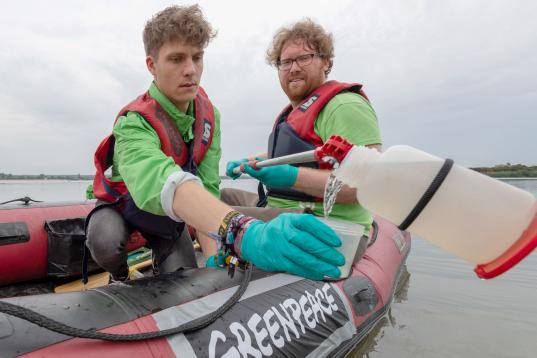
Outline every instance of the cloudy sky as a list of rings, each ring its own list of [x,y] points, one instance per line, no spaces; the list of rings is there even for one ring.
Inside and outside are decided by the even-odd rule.
[[[230,1],[199,1],[207,18],[218,31],[218,37],[207,47],[202,84],[222,114],[223,149],[222,170],[227,161],[264,150],[268,134],[275,116],[287,102],[279,86],[276,71],[265,63],[264,54],[274,32],[281,26],[310,16],[332,32],[336,41],[336,59],[330,79],[363,83],[377,113],[385,146],[408,144],[442,157],[449,157],[466,166],[486,166],[507,162],[537,165],[537,2],[533,1],[378,1],[371,0],[327,1]],[[93,173],[93,153],[100,140],[110,132],[115,114],[124,104],[147,89],[151,79],[146,69],[141,34],[145,21],[172,1],[97,1],[25,1],[4,3],[0,17],[0,172],[20,174]]]

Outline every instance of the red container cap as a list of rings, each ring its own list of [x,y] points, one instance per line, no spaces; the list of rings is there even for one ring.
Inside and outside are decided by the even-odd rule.
[[[478,277],[485,279],[491,279],[509,270],[533,251],[537,246],[537,212],[530,224],[522,234],[520,238],[506,251],[500,256],[489,263],[477,265],[474,270]]]

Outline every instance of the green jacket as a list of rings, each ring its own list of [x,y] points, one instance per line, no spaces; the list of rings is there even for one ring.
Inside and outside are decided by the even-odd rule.
[[[119,117],[113,129],[115,141],[111,181],[118,181],[123,180],[138,208],[156,215],[166,215],[161,204],[161,191],[169,176],[182,170],[173,160],[162,152],[158,135],[148,122],[139,114],[135,112],[130,112],[125,116]],[[220,183],[219,170],[219,163],[221,154],[220,112],[214,107],[215,126],[212,142],[203,160],[198,166],[197,175],[206,189],[216,197],[220,197],[219,187]],[[194,107],[192,100],[186,113],[181,111],[152,83],[149,89],[149,95],[158,102],[176,125],[186,144],[193,140]]]
[[[381,144],[381,138],[376,115],[374,110],[368,101],[358,94],[350,92],[343,92],[331,99],[319,113],[314,124],[314,131],[325,143],[331,135],[339,135],[355,145],[366,145]],[[335,204],[329,217],[350,221],[363,225],[368,229],[372,221],[372,216],[368,211],[358,204]],[[323,216],[324,214],[323,203],[311,202],[300,202],[292,200],[270,197],[268,199],[268,206],[272,207],[296,209],[308,207],[312,209],[316,215]]]

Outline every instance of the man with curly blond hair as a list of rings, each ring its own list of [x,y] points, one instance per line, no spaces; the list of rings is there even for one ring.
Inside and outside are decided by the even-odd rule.
[[[345,138],[354,144],[381,149],[381,138],[376,115],[360,84],[356,83],[342,83],[335,81],[326,81],[333,65],[334,53],[333,36],[309,18],[284,28],[277,31],[267,52],[267,62],[276,67],[281,87],[291,102],[279,115],[269,138],[268,152],[260,156],[271,158],[309,150],[322,145],[332,135],[338,135]],[[268,207],[289,209],[310,208],[316,215],[323,216],[323,193],[330,171],[320,169],[318,165],[281,165],[255,170],[250,165],[242,165],[244,172],[256,178],[268,188]],[[364,225],[367,233],[372,221],[372,216],[358,204],[356,190],[345,186],[339,193],[330,216]],[[237,203],[239,201],[252,203],[252,196],[231,191],[221,192],[225,200]],[[239,177],[232,172],[235,167],[245,163],[247,159],[229,162],[227,166],[227,175],[234,177]]]
[[[200,85],[204,62],[204,49],[215,34],[197,5],[189,6],[171,6],[158,13],[147,23],[143,33],[147,67],[153,78],[149,90],[124,107],[117,115],[112,134],[102,141],[95,154],[96,174],[93,186],[95,196],[99,199],[96,207],[87,220],[87,246],[96,262],[110,273],[113,281],[128,280],[127,243],[130,232],[137,230],[144,236],[153,250],[153,267],[156,274],[197,265],[186,224],[195,229],[209,266],[223,266],[227,255],[250,261],[266,271],[285,271],[316,279],[328,276],[338,277],[340,273],[338,266],[343,264],[345,258],[334,249],[341,241],[331,229],[310,215],[286,214],[266,223],[237,212],[219,200],[220,115]],[[308,238],[307,243],[295,242],[297,237]],[[105,176],[105,170],[112,168],[111,177]],[[294,257],[287,258],[289,252],[294,252]],[[221,249],[217,251],[217,241]]]

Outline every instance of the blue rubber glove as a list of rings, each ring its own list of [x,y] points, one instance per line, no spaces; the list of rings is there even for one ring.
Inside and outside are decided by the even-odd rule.
[[[292,187],[296,182],[297,177],[298,173],[298,168],[291,165],[286,164],[282,165],[278,165],[262,168],[257,170],[248,165],[244,165],[244,172],[257,179],[267,186],[270,187]]]
[[[249,161],[247,160],[249,159],[244,158],[243,159],[234,161],[229,161],[226,166],[226,175],[234,180],[238,178],[242,175],[242,172],[237,173],[233,173],[233,170],[243,164]]]
[[[345,265],[345,257],[333,248],[341,246],[341,241],[333,229],[316,219],[313,215],[285,213],[268,222],[254,221],[248,226],[242,238],[241,249],[241,257],[266,271],[284,271],[314,280],[321,280],[326,276],[337,278],[342,274],[337,266]]]
[[[214,256],[211,256],[207,259],[205,267],[208,268],[223,269],[222,267],[217,264],[218,259],[216,255],[212,255]]]

